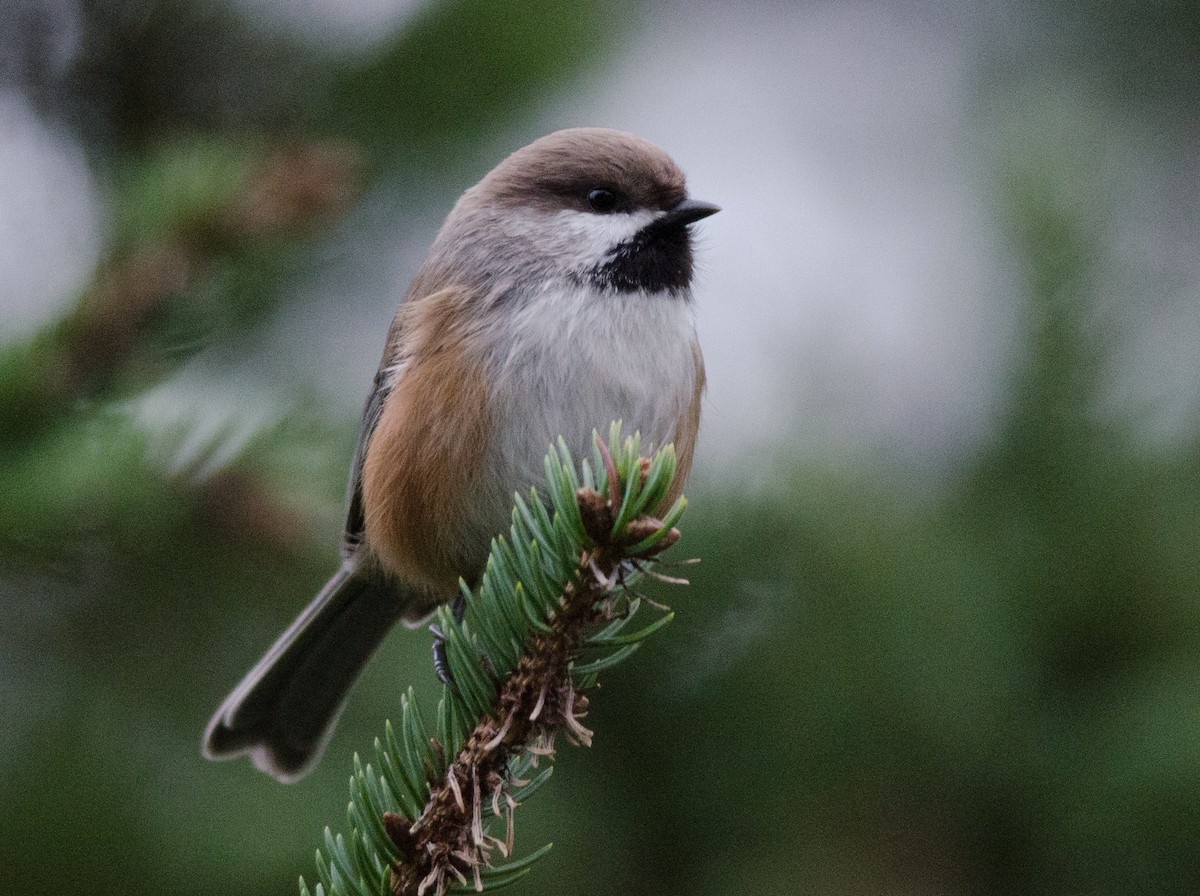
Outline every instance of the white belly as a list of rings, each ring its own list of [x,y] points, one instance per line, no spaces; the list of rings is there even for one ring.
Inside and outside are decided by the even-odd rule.
[[[677,426],[694,399],[697,371],[692,303],[681,295],[601,292],[579,289],[547,291],[529,299],[505,320],[509,332],[497,342],[487,364],[492,390],[492,435],[489,446],[489,480],[481,491],[479,526],[489,529],[485,537],[507,529],[513,492],[526,492],[544,481],[543,458],[551,445],[561,435],[577,461],[590,455],[594,430],[607,439],[610,422],[621,420],[624,434],[641,433],[643,454],[675,440]]]

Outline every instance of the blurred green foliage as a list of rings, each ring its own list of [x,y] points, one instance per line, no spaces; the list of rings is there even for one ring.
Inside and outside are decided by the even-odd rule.
[[[595,748],[562,752],[554,780],[523,812],[517,845],[557,843],[519,893],[1192,893],[1200,891],[1200,440],[1152,447],[1102,401],[1110,354],[1120,335],[1097,299],[1108,264],[1094,219],[1075,198],[1088,186],[1014,147],[996,176],[1009,240],[1026,276],[1020,358],[993,438],[936,493],[867,463],[837,472],[781,455],[744,460],[758,485],[698,480],[678,556],[700,556],[689,592],[664,594],[679,615],[657,643],[611,676],[591,703]],[[172,461],[187,433],[166,436],[137,416],[137,401],[204,348],[228,339],[247,343],[291,296],[291,280],[321,248],[321,203],[273,228],[246,230],[228,215],[281,147],[330,138],[351,140],[369,177],[425,184],[451,165],[479,172],[486,141],[609,55],[637,15],[626,2],[432,3],[392,43],[361,59],[332,59],[249,31],[218,3],[204,17],[183,3],[85,3],[85,40],[69,113],[112,193],[112,250],[75,314],[0,354],[0,806],[0,890],[34,896],[67,892],[293,894],[326,825],[341,820],[352,751],[365,749],[407,684],[435,693],[425,636],[397,633],[369,668],[319,770],[299,785],[284,788],[242,763],[212,765],[199,759],[199,733],[217,701],[323,581],[334,558],[341,492],[358,409],[302,408],[261,429],[215,474]],[[1127,52],[1076,59],[1139,96],[1162,96],[1153,66],[1128,79],[1116,63],[1195,38],[1192,6],[1101,4],[1117,12],[1077,17],[1074,26]],[[90,301],[127,265],[164,245],[183,246],[185,275],[169,278],[103,352],[79,353]],[[1194,75],[1195,60],[1179,49],[1170,65]],[[221,68],[243,51],[252,64]]]

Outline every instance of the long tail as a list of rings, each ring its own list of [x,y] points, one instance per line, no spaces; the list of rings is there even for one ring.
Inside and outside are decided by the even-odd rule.
[[[247,753],[259,769],[285,783],[306,775],[324,751],[350,689],[363,666],[404,611],[404,599],[392,589],[348,563],[335,574],[316,597],[227,698],[209,722],[202,751],[209,759],[227,759]]]

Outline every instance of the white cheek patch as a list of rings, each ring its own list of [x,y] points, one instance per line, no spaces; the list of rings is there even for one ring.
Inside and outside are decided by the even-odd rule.
[[[615,247],[628,240],[658,217],[658,213],[645,209],[627,213],[598,214],[572,210],[558,211],[551,219],[554,227],[546,227],[544,218],[528,231],[535,245],[541,252],[559,259],[564,270],[578,272],[589,270],[603,263]]]

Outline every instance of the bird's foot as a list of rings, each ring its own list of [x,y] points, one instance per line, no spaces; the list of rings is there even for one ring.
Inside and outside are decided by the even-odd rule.
[[[455,685],[447,659],[445,635],[435,623],[428,628],[434,637],[432,648],[434,670],[438,678],[443,684],[454,687]],[[455,599],[452,605],[452,612],[456,623],[461,623],[465,614],[466,602],[461,592]]]

